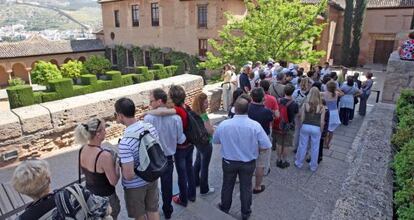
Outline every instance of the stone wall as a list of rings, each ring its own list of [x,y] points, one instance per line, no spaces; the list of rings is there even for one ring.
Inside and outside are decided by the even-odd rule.
[[[393,118],[395,107],[394,105],[381,103],[376,105],[372,112],[367,115],[357,135],[347,156],[347,163],[352,164],[348,172],[348,176],[342,185],[340,198],[336,201],[335,208],[332,215],[334,220],[361,219],[393,219],[393,178],[390,163],[392,161],[393,151],[390,142],[392,134]]]
[[[400,95],[401,89],[408,88],[414,88],[414,61],[405,61],[400,59],[397,50],[391,54],[388,62],[386,79],[384,85],[383,98],[383,102],[390,103],[395,103]]]
[[[203,87],[203,79],[199,76],[185,74],[161,80],[153,81],[99,92],[25,107],[15,109],[5,112],[0,112],[0,167],[18,160],[40,156],[45,153],[62,148],[73,146],[73,130],[78,123],[83,122],[92,117],[99,117],[105,119],[110,126],[107,130],[107,139],[113,139],[120,136],[124,128],[123,126],[118,124],[113,121],[114,105],[115,101],[122,97],[127,97],[133,100],[137,108],[137,117],[147,110],[149,105],[149,97],[150,91],[156,88],[162,88],[167,91],[172,84],[180,85],[185,88],[187,95],[187,103],[190,104],[194,96],[202,91]],[[4,155],[15,155],[17,152],[17,158],[10,160],[4,160]]]

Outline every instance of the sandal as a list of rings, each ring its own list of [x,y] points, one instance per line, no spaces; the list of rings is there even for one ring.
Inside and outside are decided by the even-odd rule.
[[[265,189],[265,185],[263,185],[259,186],[262,188],[260,189],[261,190],[253,189],[253,194],[258,194],[264,191]]]

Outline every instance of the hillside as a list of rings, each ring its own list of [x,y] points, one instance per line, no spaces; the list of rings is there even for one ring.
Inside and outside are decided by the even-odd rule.
[[[0,7],[0,27],[10,25],[21,24],[25,25],[25,29],[29,31],[39,31],[47,29],[57,29],[61,30],[80,29],[79,25],[65,17],[61,15],[56,11],[32,6],[20,5],[9,3],[6,4],[2,3],[2,7]],[[81,23],[96,29],[102,26],[102,20],[100,5],[95,2],[97,1],[83,1],[79,0],[73,1],[56,1],[39,0],[35,1],[31,1],[31,3],[35,2],[41,5],[57,7],[68,14]]]

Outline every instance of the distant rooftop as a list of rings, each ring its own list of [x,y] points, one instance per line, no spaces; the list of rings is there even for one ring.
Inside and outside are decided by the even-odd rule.
[[[367,8],[414,8],[414,0],[368,0],[368,3]],[[343,7],[345,7],[345,1],[343,0],[329,0],[329,2],[332,2],[342,6]],[[321,0],[302,0],[303,3],[314,4],[321,2]]]
[[[105,48],[103,42],[97,39],[79,40],[71,40],[51,41],[44,38],[38,35],[35,35],[30,38],[24,41],[16,42],[6,42],[0,43],[0,59],[22,57],[35,56],[53,54],[76,53],[82,52],[99,51],[103,51]]]

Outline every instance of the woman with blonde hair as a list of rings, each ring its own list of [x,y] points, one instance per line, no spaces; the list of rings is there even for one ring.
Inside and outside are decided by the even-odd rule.
[[[212,193],[215,191],[214,188],[210,188],[208,183],[208,179],[209,165],[211,159],[212,153],[212,148],[211,137],[214,132],[214,129],[210,122],[208,115],[206,112],[208,107],[208,96],[204,93],[199,93],[194,99],[192,105],[192,109],[196,114],[200,116],[204,123],[204,125],[209,135],[209,142],[200,146],[196,146],[197,151],[196,158],[194,165],[195,180],[196,186],[200,185],[200,195],[207,195]]]
[[[322,96],[325,101],[326,101],[326,105],[329,111],[329,122],[327,135],[325,139],[325,147],[329,149],[331,145],[331,141],[333,137],[333,133],[334,131],[341,123],[339,116],[338,105],[338,98],[344,95],[344,94],[337,86],[337,82],[332,80],[326,83],[326,91],[322,92]]]
[[[299,106],[299,108],[302,106],[305,101],[309,91],[311,87],[311,79],[308,77],[304,77],[306,78],[301,78],[298,87],[294,92],[292,96],[295,101]],[[299,144],[299,133],[301,126],[300,114],[297,114],[295,120],[295,130],[293,144],[294,142],[294,147],[296,150]]]
[[[310,167],[311,171],[316,171],[318,166],[319,146],[320,142],[321,134],[323,130],[324,124],[325,109],[322,103],[320,92],[315,86],[309,92],[306,102],[303,105],[301,109],[301,116],[302,126],[300,130],[300,139],[299,146],[296,155],[295,167],[296,166],[300,169],[303,165],[309,140],[311,138],[311,158]]]
[[[106,132],[106,128],[104,120],[96,118],[93,118],[84,123],[79,124],[75,129],[75,142],[83,146],[82,147],[79,152],[79,172],[81,172],[85,175],[86,183],[86,188],[96,195],[109,198],[109,201],[112,208],[111,216],[116,220],[120,210],[120,202],[115,190],[115,187],[118,182],[120,176],[119,171],[119,166],[116,160],[116,154],[111,150],[102,148],[101,145],[105,138]]]

